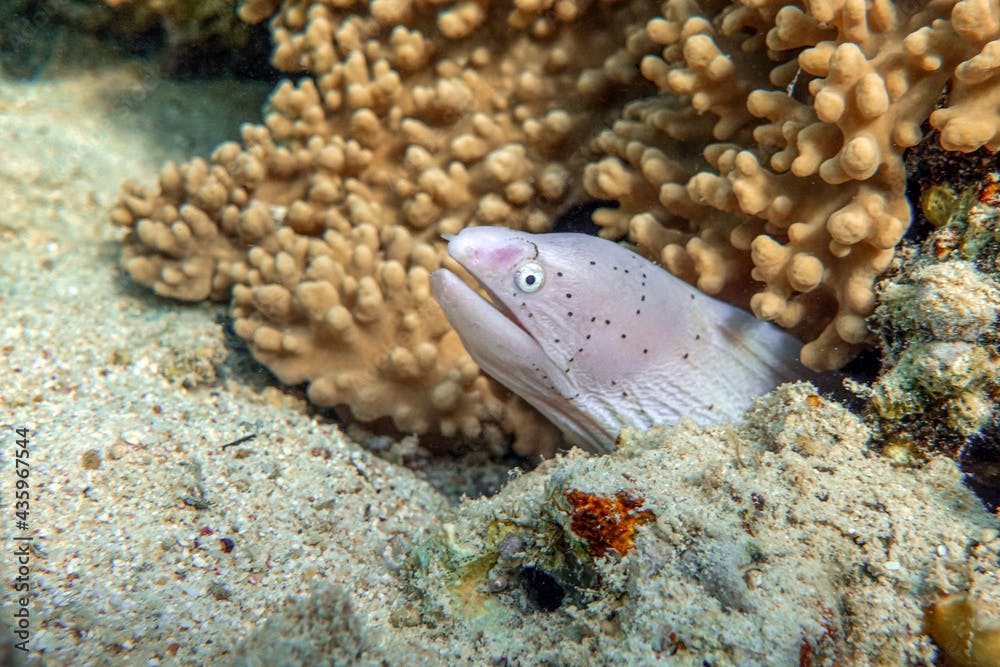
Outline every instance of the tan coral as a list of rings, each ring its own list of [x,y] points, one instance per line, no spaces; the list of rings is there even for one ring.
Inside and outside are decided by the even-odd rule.
[[[941,131],[941,145],[948,150],[971,151],[986,145],[992,152],[1000,149],[1000,50],[1000,7],[990,0],[962,0],[955,5],[951,22],[935,25],[914,36],[910,48],[916,51],[927,52],[927,67],[945,67],[945,61],[935,54],[934,46],[949,44],[952,49],[960,49],[964,59],[955,69],[951,92],[945,108],[937,110],[930,117],[931,124]]]
[[[250,267],[233,291],[234,330],[251,344],[257,357],[289,384],[309,381],[309,399],[320,405],[350,405],[354,416],[365,421],[389,416],[399,431],[467,437],[474,440],[501,441],[504,410],[496,387],[491,385],[468,356],[430,296],[428,276],[438,264],[437,254],[431,246],[415,241],[402,226],[393,229],[382,250],[377,225],[360,220],[375,212],[356,194],[358,210],[354,225],[343,219],[319,238],[304,237],[287,226],[248,253]],[[386,395],[395,395],[396,399],[386,409]]]
[[[814,369],[838,368],[852,358],[869,336],[865,320],[875,306],[873,279],[886,268],[910,220],[901,151],[921,140],[920,124],[928,119],[942,131],[942,145],[955,151],[1000,146],[996,100],[1000,95],[1000,30],[995,3],[984,0],[940,0],[908,4],[819,0],[799,4],[762,0],[727,3],[668,0],[646,31],[661,51],[642,60],[641,72],[663,91],[659,96],[630,103],[619,122],[593,144],[605,157],[587,168],[584,181],[590,195],[619,200],[621,207],[596,212],[595,219],[612,239],[625,234],[671,270],[708,292],[739,301],[745,297],[747,264],[752,278],[765,284],[747,302],[757,316],[791,329],[809,341],[802,350],[802,361]],[[949,80],[954,87],[945,108],[931,112]],[[688,155],[698,142],[703,146],[702,159],[669,159],[667,155]]]
[[[642,28],[650,13],[643,2],[498,2],[439,4],[391,0],[335,3],[291,0],[249,2],[240,9],[245,19],[259,21],[271,14],[277,67],[310,75],[296,83],[284,82],[273,92],[264,126],[244,126],[242,144],[221,145],[210,161],[166,168],[154,190],[128,183],[112,220],[129,230],[122,265],[135,279],[162,294],[184,299],[231,298],[237,333],[247,340],[254,355],[286,383],[308,382],[310,399],[322,406],[347,406],[361,420],[391,419],[399,430],[494,441],[513,432],[520,452],[551,451],[557,442],[554,428],[476,369],[427,293],[426,278],[447,256],[440,235],[472,225],[499,224],[534,231],[548,231],[556,214],[579,200],[588,140],[628,97],[653,90],[638,74],[636,62],[651,46]]]
[[[158,294],[190,301],[210,298],[220,300],[227,298],[231,285],[231,264],[243,262],[242,255],[247,245],[257,242],[275,229],[271,215],[255,216],[240,209],[248,202],[247,190],[235,182],[231,174],[217,164],[211,166],[201,158],[179,167],[171,162],[161,172],[156,189],[147,188],[134,181],[125,182],[119,203],[111,214],[112,223],[130,228],[132,241],[126,245],[121,261],[123,268],[137,281],[153,288]],[[221,157],[222,148],[215,157]]]

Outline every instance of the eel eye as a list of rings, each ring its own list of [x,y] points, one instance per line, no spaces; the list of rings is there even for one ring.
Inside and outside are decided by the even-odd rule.
[[[541,265],[535,262],[527,262],[518,268],[514,275],[514,281],[517,288],[526,293],[532,293],[538,290],[541,286],[544,280],[544,270]]]

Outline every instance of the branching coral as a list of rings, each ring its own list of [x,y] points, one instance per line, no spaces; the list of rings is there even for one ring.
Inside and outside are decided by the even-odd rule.
[[[643,2],[471,3],[444,5],[391,0],[337,4],[289,0],[271,21],[276,45],[274,61],[282,70],[311,74],[296,84],[285,82],[273,94],[264,126],[245,126],[242,145],[223,144],[210,160],[166,166],[155,189],[128,182],[112,220],[130,231],[122,262],[130,276],[161,294],[188,300],[231,298],[235,327],[261,361],[287,383],[309,382],[309,399],[320,405],[346,405],[361,420],[390,417],[399,430],[498,441],[504,433],[515,433],[522,451],[550,451],[557,442],[557,433],[530,409],[479,372],[429,296],[427,278],[447,257],[440,235],[477,224],[500,224],[535,231],[548,230],[555,215],[577,199],[588,138],[610,119],[621,100],[652,89],[638,74],[636,62],[648,49]],[[242,16],[260,21],[277,8],[272,1],[244,4]]]
[[[623,206],[594,215],[608,237],[628,236],[675,273],[696,282],[706,292],[731,296],[746,288],[746,272],[765,285],[748,302],[755,314],[812,339],[802,350],[802,361],[816,369],[836,368],[851,359],[868,337],[865,319],[876,306],[872,280],[886,268],[910,219],[902,151],[918,142],[925,119],[940,130],[944,148],[963,151],[999,146],[996,97],[1000,94],[1000,9],[988,0],[935,0],[925,3],[862,2],[847,0],[704,2],[669,0],[645,30],[661,51],[642,60],[641,70],[663,93],[630,103],[617,123],[596,140],[608,157],[587,167],[586,186],[591,195],[619,200]],[[674,159],[703,145],[703,161]],[[951,91],[942,109],[933,110],[947,84]]]

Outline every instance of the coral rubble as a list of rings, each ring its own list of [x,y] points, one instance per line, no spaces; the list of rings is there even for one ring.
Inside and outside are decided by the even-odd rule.
[[[985,181],[958,194],[942,183],[926,188],[922,211],[936,227],[918,247],[906,248],[894,270],[878,283],[879,304],[870,321],[883,350],[883,371],[870,390],[869,406],[886,439],[887,451],[894,456],[923,458],[930,450],[957,454],[969,438],[996,419],[996,400],[1000,393],[1000,337],[996,327],[1000,310],[1000,201],[995,196],[998,174],[990,174]]]
[[[435,536],[416,549],[407,571],[413,594],[398,602],[398,609],[420,609],[407,625],[432,627],[444,637],[473,636],[487,655],[505,655],[509,665],[523,662],[563,664],[802,664],[856,664],[931,665],[936,651],[924,629],[924,608],[943,597],[975,588],[978,599],[994,599],[1000,592],[993,565],[1000,552],[997,522],[963,485],[955,462],[939,455],[918,471],[869,454],[870,430],[842,407],[816,396],[810,384],[785,385],[759,400],[741,425],[700,430],[688,423],[640,434],[626,430],[619,450],[597,460],[574,452],[510,483],[495,497],[463,504]],[[641,497],[644,519],[633,526],[632,547],[595,554],[591,532],[580,533],[576,510],[564,499],[573,494],[608,501],[623,500],[631,512]],[[940,622],[930,630],[953,646],[962,640],[961,629],[941,630]],[[591,502],[595,517],[623,516]],[[540,572],[550,596],[538,604]],[[974,620],[977,628],[995,627],[994,617]],[[574,639],[552,644],[551,636]]]

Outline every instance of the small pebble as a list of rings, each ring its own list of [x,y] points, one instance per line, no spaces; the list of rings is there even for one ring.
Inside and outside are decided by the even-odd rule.
[[[497,550],[500,557],[505,560],[513,560],[523,548],[524,544],[522,539],[513,533],[508,533],[497,546]]]
[[[95,470],[100,468],[102,459],[99,451],[95,449],[87,449],[81,456],[81,464],[84,470]]]
[[[110,459],[117,460],[121,458],[127,454],[129,450],[129,446],[123,441],[119,439],[114,442],[109,448],[107,454]]]
[[[124,441],[126,444],[135,445],[142,444],[143,436],[141,432],[134,430],[125,432],[120,435],[120,440]]]
[[[208,589],[208,593],[217,600],[226,600],[230,599],[232,592],[228,587],[220,583],[212,583]]]

